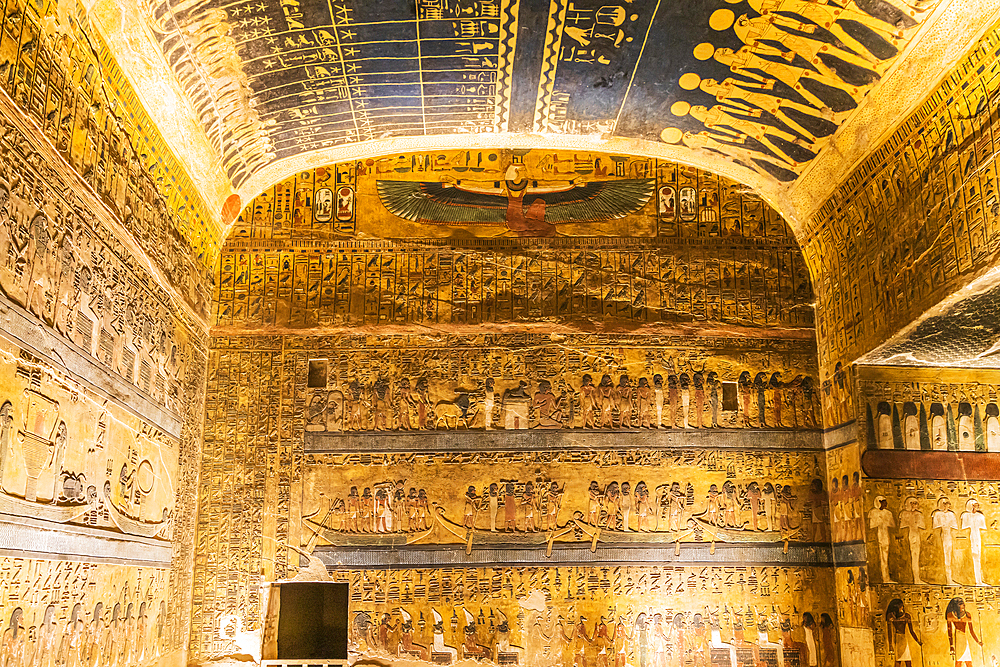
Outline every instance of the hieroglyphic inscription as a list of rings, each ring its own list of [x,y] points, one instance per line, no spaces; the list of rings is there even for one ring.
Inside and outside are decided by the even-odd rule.
[[[964,280],[992,264],[1000,235],[997,230],[998,209],[995,146],[991,129],[997,122],[990,102],[1000,85],[995,54],[1000,45],[1000,29],[994,27],[913,115],[846,180],[815,215],[802,247],[809,264],[823,268],[817,287],[820,315],[818,331],[822,367],[826,368],[841,360],[848,363],[874,347],[954,290]]]
[[[218,248],[221,232],[213,214],[206,211],[197,190],[162,138],[93,26],[84,18],[85,10],[75,2],[8,0],[0,5],[3,12],[0,33],[0,85],[19,107],[39,125],[61,154],[125,223],[150,255],[169,257],[186,276],[177,276],[177,283],[208,281],[208,267]]]
[[[631,663],[724,665],[756,658],[770,665],[781,655],[801,663],[837,665],[835,613],[830,592],[832,571],[819,568],[783,567],[521,567],[461,569],[334,571],[334,578],[351,583],[351,644],[366,656],[393,656],[444,663],[466,658],[486,658],[503,664],[504,660],[533,667],[550,664],[606,665]]]
[[[167,570],[61,561],[1,557],[0,562],[0,616],[3,625],[0,658],[3,664],[19,667],[30,665],[139,665],[152,664],[171,649],[168,639],[170,615],[177,612],[167,588]]]

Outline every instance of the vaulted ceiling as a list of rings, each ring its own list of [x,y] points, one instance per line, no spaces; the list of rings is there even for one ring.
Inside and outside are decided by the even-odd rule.
[[[716,171],[753,186],[793,219],[817,206],[842,174],[938,80],[995,12],[995,2],[968,0],[851,0],[845,3],[798,0],[445,0],[143,0],[140,5],[100,0],[92,12],[155,117],[214,207],[221,192],[237,192],[245,203],[263,189],[303,169],[340,160],[429,147],[530,146],[596,148],[675,159]],[[195,122],[178,122],[184,113]]]

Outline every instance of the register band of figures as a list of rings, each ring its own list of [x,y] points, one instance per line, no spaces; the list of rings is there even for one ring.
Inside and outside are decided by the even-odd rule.
[[[184,403],[184,379],[193,352],[179,323],[169,316],[160,294],[148,289],[148,279],[113,252],[84,213],[61,201],[52,216],[46,211],[54,208],[49,202],[35,201],[29,179],[16,174],[11,184],[0,175],[0,294],[25,309],[83,351],[171,410],[179,410]]]
[[[953,664],[957,667],[966,667],[997,664],[997,656],[986,648],[981,632],[977,633],[972,613],[967,608],[964,598],[956,597],[950,600],[945,608],[943,624],[917,623],[902,599],[897,598],[890,601],[886,609],[885,618],[888,651],[894,667],[911,667],[924,664],[945,664],[926,662],[924,643],[924,628],[931,624],[947,632],[947,643],[950,656],[949,664]],[[922,613],[928,614],[925,608]]]
[[[161,600],[157,612],[145,601],[107,604],[98,601],[90,611],[79,603],[73,606],[66,623],[57,623],[57,605],[48,605],[40,618],[28,619],[21,606],[13,609],[3,629],[0,641],[0,667],[33,667],[50,666],[73,667],[135,667],[149,663],[164,653],[168,619],[166,603]]]
[[[875,547],[868,550],[873,570],[879,572],[883,583],[903,582],[917,584],[988,586],[983,570],[983,549],[998,545],[985,543],[987,537],[992,530],[977,498],[966,498],[959,508],[960,516],[953,508],[952,500],[946,496],[922,500],[914,496],[904,497],[896,514],[889,509],[887,497],[880,495],[875,497],[868,514],[868,525],[875,538],[867,543]],[[924,511],[929,502],[934,508],[927,517]],[[890,553],[899,552],[899,558],[890,563]],[[891,543],[894,536],[899,548],[893,551]]]
[[[873,449],[896,449],[915,450],[1000,452],[1000,407],[994,402],[980,404],[969,401],[920,403],[909,401],[891,405],[887,400],[868,404],[867,422],[868,430],[868,448]]]
[[[579,493],[565,499],[566,486],[556,481],[500,480],[483,485],[481,491],[471,484],[462,498],[461,519],[458,515],[459,502],[441,503],[429,499],[426,490],[410,486],[408,491],[404,480],[379,482],[360,491],[352,485],[346,497],[335,497],[322,508],[304,517],[309,527],[320,536],[329,533],[380,534],[429,532],[438,523],[455,537],[465,539],[470,532],[527,534],[559,531],[569,539],[596,539],[599,532],[613,542],[615,533],[670,533],[672,541],[774,541],[791,539],[818,542],[828,539],[828,516],[829,498],[820,479],[813,479],[806,497],[801,499],[791,485],[777,481],[724,482],[710,484],[706,492],[697,493],[693,483],[674,481],[651,486],[645,481],[591,481],[585,495]],[[856,485],[847,491],[851,502],[858,497]],[[836,497],[839,503],[846,497],[842,493]]]
[[[622,372],[615,381],[609,372],[597,377],[584,373],[575,388],[567,378],[538,380],[533,392],[525,379],[501,388],[493,378],[484,379],[477,389],[433,386],[427,377],[390,379],[382,376],[368,381],[353,379],[345,387],[314,391],[307,407],[307,431],[402,431],[444,429],[547,429],[570,428],[603,429],[713,428],[817,428],[816,408],[819,397],[813,377],[798,374],[786,381],[782,372],[742,371],[734,381],[723,381],[715,371],[702,371],[657,373],[635,379]],[[431,395],[455,396],[447,400],[434,400]]]
[[[364,655],[408,657],[446,665],[462,659],[488,660],[503,665],[517,664],[533,667],[572,665],[579,667],[772,667],[837,667],[836,627],[829,613],[802,613],[799,619],[773,609],[759,613],[755,608],[714,610],[706,609],[699,613],[653,610],[619,613],[613,608],[593,621],[581,615],[552,618],[552,612],[528,608],[517,616],[524,619],[518,632],[513,633],[506,614],[495,609],[454,608],[449,623],[437,609],[432,609],[433,619],[426,619],[421,611],[416,622],[410,612],[398,607],[390,613],[357,612],[351,627],[351,641]]]

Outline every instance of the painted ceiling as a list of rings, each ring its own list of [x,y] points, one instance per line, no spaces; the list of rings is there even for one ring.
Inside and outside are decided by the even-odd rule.
[[[798,177],[893,64],[937,4],[937,0],[852,0],[846,3],[787,0],[668,2],[661,0],[465,0],[181,0],[159,0],[144,5],[156,40],[236,189],[267,165],[309,152],[399,137],[519,134],[567,135],[599,139],[623,138],[657,142],[733,160],[772,182],[789,183]]]

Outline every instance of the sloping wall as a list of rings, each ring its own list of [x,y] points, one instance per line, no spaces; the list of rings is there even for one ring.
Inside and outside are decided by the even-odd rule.
[[[75,6],[21,6],[11,0],[4,5],[0,28],[0,290],[0,663],[12,665],[81,664],[106,665],[184,664],[190,616],[191,548],[200,448],[207,341],[203,318],[208,306],[209,277],[193,245],[199,223],[196,200],[185,199],[183,174],[173,170],[168,197],[161,196],[162,174],[174,164],[124,84],[113,83],[113,67],[88,39]]]

